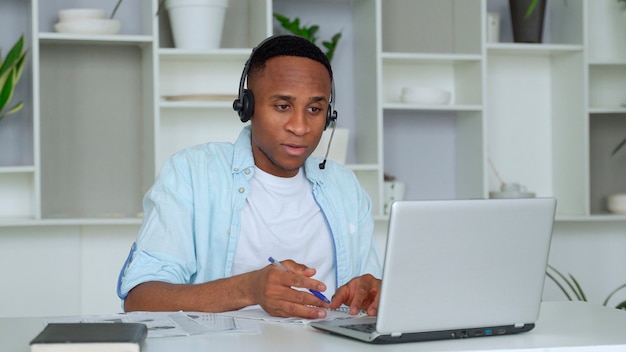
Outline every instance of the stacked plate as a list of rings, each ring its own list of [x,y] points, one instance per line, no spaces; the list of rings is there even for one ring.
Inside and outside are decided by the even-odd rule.
[[[118,20],[105,18],[107,12],[103,9],[77,8],[73,8],[58,11],[59,21],[54,27],[57,32],[62,33],[96,34],[116,34],[120,32],[121,26],[121,22]]]
[[[401,101],[405,103],[431,105],[445,105],[450,104],[451,96],[451,92],[449,91],[437,88],[431,87],[408,86],[402,88]]]

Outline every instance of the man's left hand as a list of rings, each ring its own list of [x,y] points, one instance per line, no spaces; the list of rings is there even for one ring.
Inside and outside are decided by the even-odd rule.
[[[370,274],[366,274],[352,279],[346,284],[340,287],[336,292],[332,299],[330,306],[331,309],[335,309],[344,304],[350,307],[350,314],[355,315],[364,310],[367,314],[372,316],[377,314],[380,293],[381,281]]]

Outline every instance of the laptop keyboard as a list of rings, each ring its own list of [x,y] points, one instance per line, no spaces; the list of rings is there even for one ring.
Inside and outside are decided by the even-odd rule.
[[[367,333],[372,333],[376,331],[376,323],[368,323],[364,324],[360,324],[346,325],[344,327],[348,329],[354,330]]]

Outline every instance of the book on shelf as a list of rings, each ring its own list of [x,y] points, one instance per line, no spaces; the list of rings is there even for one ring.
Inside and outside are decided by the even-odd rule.
[[[82,351],[105,352],[139,352],[146,338],[148,330],[146,324],[136,323],[49,323],[30,343],[30,352],[75,352]]]

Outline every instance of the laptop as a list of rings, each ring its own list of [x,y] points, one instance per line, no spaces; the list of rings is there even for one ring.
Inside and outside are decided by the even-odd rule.
[[[311,326],[317,329],[371,343],[392,343],[482,337],[521,333],[532,330],[539,315],[553,226],[556,203],[554,198],[439,200],[429,201],[396,201],[391,206],[378,313],[376,317],[365,316],[336,320],[312,322]]]

